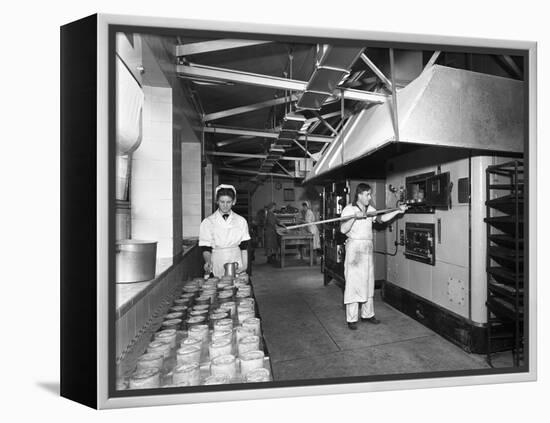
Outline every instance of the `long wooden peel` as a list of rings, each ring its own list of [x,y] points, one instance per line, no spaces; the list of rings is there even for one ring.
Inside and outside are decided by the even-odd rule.
[[[333,222],[339,221],[348,220],[352,218],[356,218],[355,214],[346,216],[334,218],[313,222],[289,226],[286,227],[287,230],[294,229],[311,225],[316,225]],[[367,212],[364,217],[373,217],[382,214],[388,213],[394,211],[400,210],[400,208],[390,208],[388,209],[377,210],[373,212]]]

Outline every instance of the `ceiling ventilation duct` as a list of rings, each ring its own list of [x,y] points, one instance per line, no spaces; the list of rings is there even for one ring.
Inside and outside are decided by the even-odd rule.
[[[376,155],[395,145],[414,147],[419,146],[451,147],[485,152],[522,153],[524,142],[524,85],[522,81],[435,65],[426,70],[397,94],[399,140],[395,139],[392,118],[391,101],[364,109],[352,116],[306,179],[308,181],[363,158],[372,157],[375,161],[381,159]]]
[[[277,140],[271,146],[267,157],[262,161],[259,172],[270,172],[276,163],[285,152],[284,148],[292,145],[299,136],[299,131],[307,120],[301,115],[296,113],[290,112],[283,119],[281,129],[279,132]]]
[[[363,52],[363,48],[335,46],[329,46],[313,73],[303,93],[296,104],[299,109],[320,110],[327,99],[332,96],[334,91],[343,80],[349,75],[350,69],[353,64]]]

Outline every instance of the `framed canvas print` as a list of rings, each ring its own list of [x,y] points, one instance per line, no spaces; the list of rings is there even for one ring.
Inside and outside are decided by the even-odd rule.
[[[92,407],[107,408],[522,381],[536,379],[536,213],[536,108],[536,43],[373,32],[225,23],[97,14],[61,27],[61,162],[62,166],[61,395]],[[304,213],[301,222],[282,222],[273,211],[285,201],[296,201]]]

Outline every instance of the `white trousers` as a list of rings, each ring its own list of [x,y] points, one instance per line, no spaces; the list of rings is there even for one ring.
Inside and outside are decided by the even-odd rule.
[[[355,322],[359,321],[358,316],[359,303],[355,302],[356,303],[350,303],[346,304],[346,322]],[[374,312],[373,297],[368,297],[367,302],[361,303],[361,318],[370,318],[374,316]]]

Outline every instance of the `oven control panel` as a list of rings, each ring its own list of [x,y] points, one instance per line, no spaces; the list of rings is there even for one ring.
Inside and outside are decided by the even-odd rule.
[[[435,225],[428,223],[421,223],[407,222],[405,229],[405,256],[409,259],[432,265],[435,265]]]

